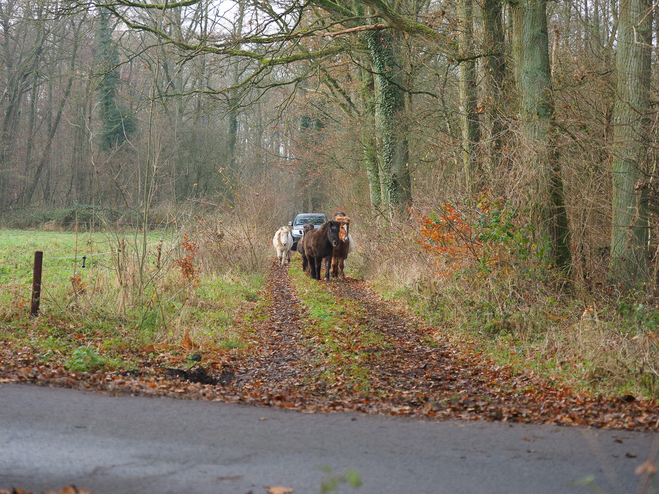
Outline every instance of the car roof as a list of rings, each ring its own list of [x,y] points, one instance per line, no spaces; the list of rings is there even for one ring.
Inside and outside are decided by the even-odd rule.
[[[322,213],[301,213],[296,216],[293,225],[299,226],[308,223],[312,223],[318,226],[320,225],[319,220],[323,223],[327,221],[327,216]]]
[[[296,216],[296,221],[303,219],[310,218],[321,218],[325,220],[328,219],[326,215],[322,213],[301,213]]]

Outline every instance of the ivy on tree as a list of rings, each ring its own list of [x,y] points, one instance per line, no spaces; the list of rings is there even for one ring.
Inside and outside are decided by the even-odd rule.
[[[97,54],[98,64],[102,78],[100,85],[100,119],[103,125],[100,136],[100,148],[106,151],[119,146],[125,142],[136,130],[136,124],[131,110],[116,102],[120,79],[117,68],[118,64],[118,56],[116,46],[112,39],[112,33],[113,29],[110,24],[111,13],[105,9],[99,9],[99,25],[97,33]]]

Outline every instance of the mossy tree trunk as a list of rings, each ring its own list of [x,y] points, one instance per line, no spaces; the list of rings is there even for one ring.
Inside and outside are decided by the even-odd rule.
[[[381,196],[379,170],[376,145],[374,131],[374,103],[375,87],[372,72],[360,68],[358,71],[360,80],[361,88],[360,94],[361,100],[363,158],[369,187],[370,206],[374,214],[379,213],[381,206]],[[366,59],[362,62],[366,63]]]
[[[547,252],[550,264],[567,274],[571,274],[570,232],[564,199],[563,184],[558,152],[555,143],[554,107],[551,86],[551,71],[548,47],[548,37],[546,7],[546,0],[522,0],[516,6],[519,11],[514,16],[518,59],[514,60],[518,67],[515,74],[519,77],[518,84],[522,98],[521,116],[524,144],[526,148],[526,159],[535,183],[530,184],[531,201],[538,214],[537,219],[540,233],[547,243]]]
[[[379,142],[379,170],[381,209],[385,210],[390,217],[396,214],[404,214],[411,204],[411,182],[408,164],[409,154],[405,123],[405,92],[403,84],[403,67],[396,55],[398,33],[386,31],[371,31],[366,37],[374,71],[375,107],[375,125]]]

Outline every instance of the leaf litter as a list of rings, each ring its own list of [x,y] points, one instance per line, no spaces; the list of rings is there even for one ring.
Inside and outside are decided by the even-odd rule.
[[[249,345],[245,349],[201,348],[187,340],[187,353],[175,345],[158,345],[127,355],[139,364],[134,371],[71,372],[55,360],[43,361],[34,349],[9,340],[0,342],[0,382],[22,382],[91,390],[105,393],[172,397],[281,407],[307,412],[350,411],[436,419],[479,420],[637,430],[659,430],[659,403],[647,400],[590,395],[555,385],[530,372],[519,372],[490,362],[475,348],[450,342],[439,329],[427,325],[391,302],[383,301],[364,280],[349,278],[313,285],[331,297],[336,305],[330,324],[320,325],[296,291],[287,268],[273,262],[263,296],[265,303],[259,318],[249,317],[242,322]]]

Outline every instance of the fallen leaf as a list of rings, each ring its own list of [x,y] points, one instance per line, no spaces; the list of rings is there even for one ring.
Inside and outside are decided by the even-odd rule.
[[[184,350],[191,351],[196,350],[198,349],[198,345],[193,341],[189,333],[189,329],[187,328],[186,328],[185,332],[180,344],[181,348],[186,349]]]
[[[652,461],[648,460],[640,465],[635,469],[635,475],[646,475],[652,476],[656,475],[657,471],[656,467]]]
[[[269,494],[289,494],[294,492],[295,491],[293,488],[289,488],[281,486],[278,486],[274,487],[267,487],[267,490]]]

